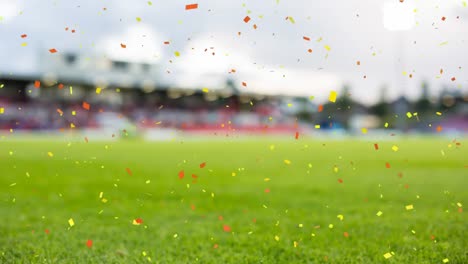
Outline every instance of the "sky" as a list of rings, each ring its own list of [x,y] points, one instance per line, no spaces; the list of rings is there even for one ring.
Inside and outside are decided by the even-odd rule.
[[[349,85],[352,98],[366,103],[372,103],[379,99],[381,87],[386,86],[389,99],[402,95],[413,99],[421,94],[421,82],[428,81],[431,95],[437,95],[443,86],[468,93],[468,5],[466,0],[340,0],[317,1],[313,0],[159,0],[149,1],[97,0],[93,1],[75,0],[50,1],[46,0],[0,0],[0,74],[33,74],[41,71],[41,63],[63,52],[76,52],[86,56],[106,56],[113,59],[153,63],[159,66],[161,83],[176,87],[217,89],[229,76],[239,88],[248,92],[287,95],[313,96],[318,100],[325,100],[332,89],[340,92],[344,84]],[[198,3],[198,9],[186,10],[185,5]],[[52,54],[47,51],[53,47],[59,52]],[[251,19],[247,22],[243,21],[246,16]]]

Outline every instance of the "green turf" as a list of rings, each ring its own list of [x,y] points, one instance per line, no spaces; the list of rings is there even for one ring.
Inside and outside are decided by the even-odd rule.
[[[441,263],[447,258],[451,264],[468,262],[467,215],[457,203],[464,205],[467,201],[468,153],[465,140],[432,139],[400,139],[379,142],[379,150],[374,149],[374,141],[340,140],[246,140],[150,143],[137,141],[106,143],[35,141],[0,141],[0,263],[160,263]],[[140,226],[131,223],[138,218],[144,220]],[[99,197],[101,191],[108,201],[104,204]],[[383,255],[389,252],[395,253],[387,260]],[[71,217],[76,224],[72,227],[67,223]],[[88,240],[94,241],[91,249],[86,246]],[[406,210],[406,205],[413,205],[414,210]],[[391,149],[394,144],[400,148],[396,152]],[[181,169],[186,176],[179,180]],[[225,225],[230,228],[230,233],[224,230]],[[191,174],[198,176],[195,182]],[[204,161],[207,166],[199,168]]]

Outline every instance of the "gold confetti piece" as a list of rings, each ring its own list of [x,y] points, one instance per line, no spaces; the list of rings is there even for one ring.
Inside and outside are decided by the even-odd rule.
[[[73,219],[71,217],[68,221],[70,227],[73,227],[75,224]]]
[[[436,112],[436,115],[441,116],[443,114],[440,112]]]
[[[393,144],[392,149],[393,151],[397,152],[399,150],[398,146],[394,145]]]
[[[328,51],[332,50],[330,49],[332,48],[328,45],[325,45],[324,48]]]
[[[4,112],[4,108],[2,108],[4,107],[0,108],[0,114],[3,114]]]
[[[72,123],[70,123],[70,128],[75,128],[75,125]]]
[[[141,18],[140,17],[136,17],[136,21],[139,22],[141,22]]]
[[[286,159],[285,158],[284,162],[286,165],[290,165],[291,163],[291,161]]]
[[[177,58],[178,57],[180,56],[180,52],[179,51],[175,51],[174,54]]]
[[[388,259],[392,257],[393,255],[390,253],[386,253],[383,255],[385,259]]]
[[[335,101],[336,103],[337,92],[335,91],[331,91],[329,97],[329,101],[334,103]]]
[[[320,129],[320,125],[315,125],[315,129]]]
[[[383,213],[382,211],[379,211],[375,214],[380,217]]]
[[[209,89],[207,88],[202,88],[202,92],[207,93],[209,92]]]
[[[413,205],[411,204],[406,206],[405,205],[406,210],[412,210],[413,209]]]
[[[96,90],[96,94],[100,94],[102,89],[99,87],[97,87]]]
[[[72,111],[72,115],[75,116],[76,115],[76,111]]]
[[[275,235],[274,239],[277,241],[281,240],[280,239],[279,236]]]
[[[293,244],[295,248],[299,245],[298,244],[295,240],[293,243]]]
[[[290,16],[288,17],[290,22],[293,24],[295,24],[295,21],[293,17]]]
[[[448,257],[447,259],[446,257],[444,260],[443,258],[443,263],[448,263],[449,261]]]
[[[51,152],[49,152],[47,153],[49,157],[53,157],[55,155]]]
[[[28,45],[26,44],[28,43],[25,42],[21,43],[22,48],[23,47],[26,47]]]
[[[341,220],[342,222],[344,218],[344,216],[340,214],[336,216],[338,217],[337,218]]]
[[[409,112],[406,113],[406,114],[408,118],[411,118],[412,116],[413,115]]]
[[[363,134],[367,134],[368,131],[367,128],[362,128],[361,131]]]

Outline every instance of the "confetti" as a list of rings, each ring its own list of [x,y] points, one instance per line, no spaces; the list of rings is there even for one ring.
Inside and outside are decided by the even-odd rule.
[[[196,3],[194,4],[188,4],[185,6],[185,10],[191,10],[196,9],[198,8],[198,4]]]
[[[274,239],[276,240],[274,241],[279,241],[280,240],[279,236],[275,235]]]
[[[97,87],[96,90],[96,94],[100,94],[102,89],[99,87]]]
[[[299,139],[299,132],[296,132],[295,134],[295,138],[296,140]]]
[[[307,41],[310,41],[310,38],[306,36],[303,36],[303,39]]]
[[[231,232],[231,230],[230,226],[226,225],[223,225],[223,231],[226,232]]]
[[[285,158],[284,162],[286,165],[290,165],[291,163],[291,161],[286,159]]]
[[[34,82],[34,87],[36,88],[40,88],[41,83],[39,82],[41,81],[37,80]]]
[[[331,91],[329,97],[329,101],[334,103],[335,101],[336,103],[337,92],[335,91]]]
[[[128,45],[122,43],[120,44],[121,48],[126,48],[127,46]]]
[[[382,211],[379,211],[375,214],[380,217],[383,213]]]
[[[183,179],[185,175],[183,170],[181,170],[178,174],[179,179]]]
[[[88,239],[86,243],[86,246],[89,248],[91,248],[93,244],[93,241]]]
[[[398,146],[394,145],[393,144],[392,149],[395,153],[396,152],[399,150]]]
[[[323,105],[319,105],[318,108],[318,112],[322,112],[323,110]]]
[[[393,255],[390,253],[386,253],[383,255],[385,259],[388,259],[392,257]]]
[[[206,162],[204,162],[199,165],[200,168],[204,168],[206,166]]]
[[[27,36],[27,34],[23,34],[22,33],[21,38],[26,38]]]
[[[126,168],[127,175],[128,173],[131,177],[132,175],[132,170],[131,172],[130,168]]]
[[[247,23],[251,20],[249,16],[247,16],[242,20],[246,23]]]
[[[140,17],[136,17],[136,20],[137,22],[141,22],[142,19]]]
[[[49,157],[53,157],[55,155],[51,152],[49,152],[47,153]]]
[[[90,109],[90,107],[89,103],[85,102],[82,103],[82,108],[89,111]]]
[[[174,54],[177,58],[178,57],[180,56],[180,52],[179,51],[175,51]]]
[[[413,115],[409,112],[407,112],[406,115],[408,118],[412,118]]]
[[[374,149],[377,150],[379,149],[379,147],[377,143],[374,143]]]
[[[413,210],[414,209],[412,204],[405,206],[406,210]]]
[[[4,110],[5,111],[3,107],[1,107],[0,110],[0,114],[4,114]]]
[[[450,259],[446,258],[442,260],[444,264],[445,263],[448,263],[450,261],[448,260]]]
[[[137,218],[133,220],[132,224],[135,225],[140,225],[144,222],[143,221],[141,218]]]
[[[75,224],[73,219],[71,217],[68,221],[70,227],[73,227]]]
[[[328,45],[325,45],[324,48],[328,51],[332,50],[330,49],[332,48]]]
[[[391,168],[391,167],[390,163],[386,162],[385,164],[386,168]]]
[[[343,233],[344,237],[347,237],[345,238],[349,237],[349,233],[348,232],[345,232]]]
[[[242,82],[242,86],[247,87],[247,83],[246,82]]]
[[[362,134],[367,134],[368,131],[367,128],[362,128],[361,130]]]
[[[49,52],[51,53],[55,53],[58,51],[54,48],[50,49],[49,48]]]

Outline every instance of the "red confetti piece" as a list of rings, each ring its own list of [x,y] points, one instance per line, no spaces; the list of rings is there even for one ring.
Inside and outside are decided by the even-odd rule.
[[[70,29],[67,27],[66,26],[65,31],[68,31]]]
[[[144,221],[140,218],[136,218],[138,219],[135,219],[135,222],[138,224],[142,224],[143,222]]]
[[[296,141],[299,137],[299,132],[296,132],[295,135],[295,136]]]
[[[231,228],[227,225],[223,225],[223,230],[226,232],[231,232]]]
[[[310,41],[310,38],[306,36],[303,36],[303,39],[307,41]]]
[[[218,216],[218,218],[221,222],[223,220],[223,216],[219,215],[221,216]]]
[[[249,16],[247,16],[242,20],[246,23],[247,23],[251,20]]]
[[[441,132],[442,130],[442,126],[438,125],[440,126],[437,126],[436,130],[438,131],[436,132]]]
[[[83,109],[90,111],[88,110],[90,110],[90,106],[89,103],[85,102],[83,102],[82,105]]]
[[[267,190],[266,188],[264,192],[266,193],[270,193],[270,189],[267,188]]]
[[[255,23],[253,26],[254,29],[257,29],[257,25]]]
[[[456,79],[457,78],[453,77],[452,76],[451,81],[455,81]]]
[[[308,52],[311,53],[313,52],[312,49],[308,49]]]
[[[164,43],[165,45],[169,45],[171,43],[169,41],[165,41]]]
[[[218,244],[214,244],[213,248],[216,249],[218,248]]]
[[[191,10],[196,9],[198,8],[198,4],[196,3],[194,4],[188,4],[185,6],[185,10]]]
[[[199,178],[198,177],[196,174],[192,174],[191,177],[195,179]]]
[[[86,243],[86,246],[89,248],[91,248],[93,244],[93,241],[88,239]]]
[[[59,85],[58,83],[58,88],[61,89],[65,88],[64,87],[64,86],[61,82]]]
[[[184,176],[184,172],[182,169],[178,174],[179,179],[183,179],[185,175]]]
[[[385,166],[387,167],[385,168],[391,168],[391,167],[390,163],[386,162]]]
[[[242,82],[242,86],[247,87],[247,83],[246,82]]]
[[[40,81],[38,80],[37,79],[34,83],[34,87],[36,88],[40,88]]]
[[[23,34],[22,33],[21,38],[26,38],[27,36],[27,34]]]
[[[444,16],[440,19],[443,21],[447,20],[446,19],[446,17]]]
[[[323,110],[323,105],[319,105],[318,108],[318,112],[322,112]]]
[[[121,48],[126,48],[127,47],[126,44],[121,43],[121,45],[120,43]]]
[[[70,32],[75,33],[76,31],[74,29]]]
[[[126,168],[126,172],[131,176],[132,176],[132,170],[131,172],[130,168]]]
[[[45,233],[48,234],[50,234],[50,231],[47,229],[45,229]]]
[[[206,166],[206,162],[204,162],[199,165],[200,168],[204,168]]]
[[[362,62],[358,61],[356,63],[359,67],[361,63]]]
[[[338,180],[339,183],[343,183],[343,181],[341,178],[339,179]]]
[[[55,53],[58,51],[54,48],[50,49],[49,48],[49,52],[51,53]]]
[[[376,143],[374,143],[374,146],[375,150],[378,150],[379,148],[378,144]]]

